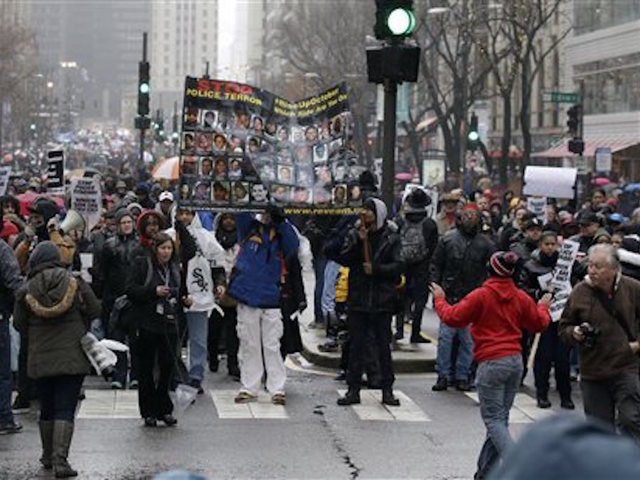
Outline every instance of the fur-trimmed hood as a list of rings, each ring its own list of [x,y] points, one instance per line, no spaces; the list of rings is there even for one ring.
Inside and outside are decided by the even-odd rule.
[[[66,269],[56,266],[52,266],[36,273],[31,277],[26,286],[25,303],[36,316],[43,318],[54,318],[64,314],[72,307],[76,294],[78,286],[77,281],[70,275]]]

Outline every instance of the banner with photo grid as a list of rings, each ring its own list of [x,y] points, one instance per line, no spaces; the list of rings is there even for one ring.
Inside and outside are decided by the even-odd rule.
[[[344,214],[358,212],[361,203],[360,192],[356,179],[362,168],[358,163],[352,136],[352,122],[345,83],[294,103],[253,86],[220,80],[186,77],[181,140],[179,202],[180,206],[200,210],[231,211],[259,211],[270,203],[284,207],[287,214]]]

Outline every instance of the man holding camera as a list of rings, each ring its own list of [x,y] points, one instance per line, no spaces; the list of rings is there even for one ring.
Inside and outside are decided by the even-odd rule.
[[[600,419],[615,428],[616,413],[621,430],[640,443],[640,381],[638,376],[640,344],[638,340],[640,329],[640,282],[622,275],[615,247],[605,244],[599,244],[589,248],[588,265],[588,276],[573,289],[560,321],[559,334],[565,341],[579,344],[581,381],[585,414]]]

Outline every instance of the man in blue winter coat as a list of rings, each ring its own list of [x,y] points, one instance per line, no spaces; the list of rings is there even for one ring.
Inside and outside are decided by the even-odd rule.
[[[239,354],[242,387],[235,399],[236,403],[256,402],[265,368],[267,375],[266,386],[271,395],[273,404],[285,405],[286,401],[284,388],[286,379],[286,372],[280,350],[280,342],[283,332],[283,326],[280,316],[281,285],[284,272],[284,262],[289,256],[297,253],[299,242],[296,231],[285,219],[282,209],[271,205],[257,219],[247,212],[236,216],[237,231],[240,247],[231,276],[228,294],[238,301],[237,312],[238,319],[237,330],[240,343]]]

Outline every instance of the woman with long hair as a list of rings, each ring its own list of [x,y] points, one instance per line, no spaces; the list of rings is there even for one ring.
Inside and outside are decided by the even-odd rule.
[[[14,311],[14,325],[21,335],[28,337],[28,376],[34,380],[40,404],[39,426],[42,445],[42,456],[40,461],[45,469],[54,469],[56,478],[74,477],[78,474],[69,464],[67,460],[74,429],[74,420],[78,399],[85,375],[90,372],[90,364],[81,346],[81,339],[86,333],[91,320],[100,317],[101,307],[91,288],[78,277],[72,276],[62,263],[61,253],[52,241],[45,241],[38,244],[30,256],[27,266],[28,278],[26,285],[17,293]]]
[[[127,288],[127,294],[132,303],[137,324],[136,353],[138,357],[138,377],[139,385],[138,400],[140,413],[146,427],[155,427],[160,420],[168,426],[173,426],[178,422],[172,414],[173,405],[169,395],[169,389],[177,361],[178,331],[178,314],[183,305],[189,305],[190,301],[184,294],[184,287],[182,282],[174,243],[170,236],[162,232],[155,235],[152,242],[152,255],[147,258],[140,258],[134,266],[132,275]],[[154,379],[154,368],[157,359],[158,370],[157,380]]]

